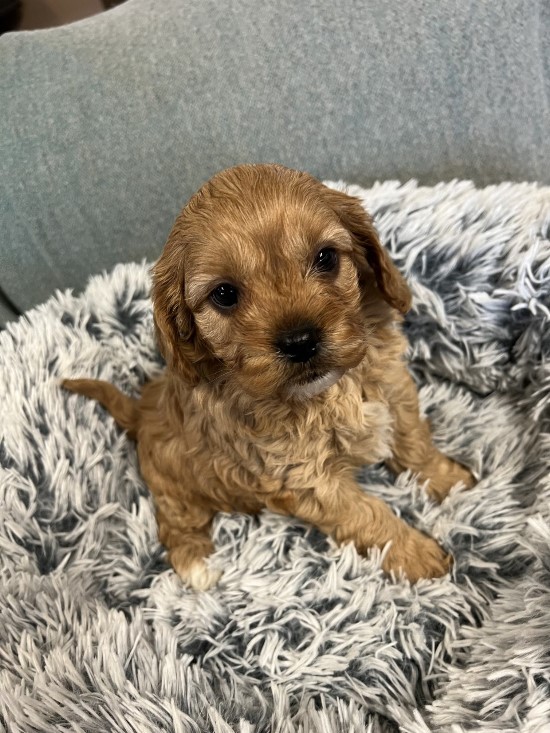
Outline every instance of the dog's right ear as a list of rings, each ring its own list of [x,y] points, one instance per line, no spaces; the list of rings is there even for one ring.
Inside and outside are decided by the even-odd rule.
[[[169,368],[174,371],[191,386],[195,386],[203,376],[201,366],[207,357],[207,352],[197,332],[193,315],[185,301],[184,282],[184,249],[179,232],[175,228],[170,235],[161,256],[153,268],[152,298],[153,302],[155,330],[159,348]]]

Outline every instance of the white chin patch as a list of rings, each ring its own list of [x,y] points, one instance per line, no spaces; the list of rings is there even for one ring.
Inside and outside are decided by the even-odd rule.
[[[343,374],[345,370],[341,370],[331,370],[323,376],[301,385],[294,385],[290,386],[288,393],[290,397],[302,399],[309,399],[314,397],[326,390],[337,382]]]

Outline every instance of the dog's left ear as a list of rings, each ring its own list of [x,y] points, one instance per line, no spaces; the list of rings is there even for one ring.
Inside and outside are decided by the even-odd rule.
[[[324,197],[351,235],[359,258],[366,262],[374,273],[377,286],[384,300],[391,306],[403,314],[407,313],[411,306],[412,296],[405,279],[391,259],[388,253],[381,243],[371,218],[364,209],[359,199],[338,191],[324,187]]]

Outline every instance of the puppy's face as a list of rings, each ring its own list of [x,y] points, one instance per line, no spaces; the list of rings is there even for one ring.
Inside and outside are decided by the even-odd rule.
[[[156,321],[162,349],[170,367],[193,384],[202,380],[228,380],[250,395],[305,399],[317,395],[364,358],[369,336],[377,318],[388,319],[389,304],[406,310],[409,297],[407,287],[381,247],[370,221],[357,200],[328,189],[308,175],[277,166],[237,166],[216,176],[193,197],[177,220],[163,254],[155,268],[153,294]]]

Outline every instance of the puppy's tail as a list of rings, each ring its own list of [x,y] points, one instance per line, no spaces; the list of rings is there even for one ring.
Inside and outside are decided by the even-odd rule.
[[[90,379],[64,379],[61,386],[70,391],[96,400],[110,412],[119,426],[126,430],[130,438],[136,439],[139,419],[138,401],[122,393],[113,385],[105,381]]]

